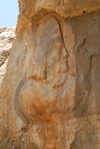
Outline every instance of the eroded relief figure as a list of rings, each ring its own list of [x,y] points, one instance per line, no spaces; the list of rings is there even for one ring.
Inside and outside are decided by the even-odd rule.
[[[20,91],[19,99],[18,99],[20,103],[20,107],[29,121],[32,120],[34,121],[34,117],[41,119],[41,117],[45,118],[45,120],[50,118],[55,112],[55,110],[62,110],[60,111],[67,109],[66,105],[71,104],[73,104],[71,100],[65,102],[70,102],[63,105],[62,106],[63,103],[57,98],[60,98],[64,100],[64,98],[66,95],[66,84],[70,84],[68,83],[64,83],[69,81],[70,82],[73,78],[72,74],[68,74],[68,69],[69,71],[68,64],[68,58],[69,56],[66,48],[64,44],[59,26],[59,25],[56,19],[52,18],[49,19],[51,20],[44,20],[44,24],[43,22],[44,28],[42,25],[41,31],[42,29],[42,33],[40,33],[40,37],[38,39],[38,45],[37,50],[32,62],[33,72],[29,74],[28,72],[27,76],[28,80],[27,81],[23,86]],[[59,105],[58,103],[59,100]]]
[[[94,52],[89,52],[84,46],[84,45],[86,41],[86,39],[84,38],[75,46],[74,51],[74,52],[76,59],[77,72],[76,77],[76,89],[75,94],[74,107],[73,112],[74,110],[74,116],[76,117],[80,117],[84,116],[91,115],[91,112],[89,110],[87,111],[89,105],[88,104],[89,97],[91,93],[91,79],[92,63],[92,59],[94,56],[98,56],[98,54]]]
[[[79,63],[78,61],[84,55],[84,59],[87,63],[86,67],[84,67],[84,62],[80,65],[80,69],[78,65],[78,67],[81,77],[76,72],[76,75],[69,73],[68,57],[70,56],[65,46],[63,35],[59,22],[54,17],[50,17],[43,19],[38,28],[36,37],[37,39],[37,45],[35,48],[35,53],[32,60],[28,71],[26,72],[27,80],[20,89],[18,97],[19,108],[26,120],[28,124],[39,125],[37,132],[42,143],[41,145],[37,144],[41,148],[52,149],[56,149],[66,148],[66,136],[68,137],[65,131],[66,120],[73,118],[73,111],[75,104],[75,84],[77,79],[81,90],[82,89],[81,84],[84,83],[84,78],[86,78],[88,71],[90,71],[91,60],[90,60],[94,53],[90,53],[85,49],[82,48],[85,42],[84,39],[77,44],[74,49],[74,53],[77,58],[77,63]],[[84,68],[85,74],[81,70]],[[60,126],[63,129],[59,129]],[[84,93],[79,92],[83,95]]]
[[[56,133],[55,130],[57,123],[63,123],[63,120],[59,119],[61,115],[66,115],[67,119],[69,116],[69,114],[73,108],[74,102],[75,77],[71,74],[68,73],[69,68],[68,63],[68,59],[69,55],[64,43],[62,31],[61,31],[59,23],[54,17],[48,17],[50,18],[45,18],[41,24],[38,28],[37,34],[38,38],[37,45],[34,57],[32,61],[31,62],[30,70],[27,71],[27,80],[24,85],[20,88],[18,99],[19,107],[23,114],[26,118],[29,123],[38,123],[42,126],[41,131],[45,131],[43,132],[39,132],[42,137],[44,144],[43,143],[43,148],[57,148],[57,144],[56,137],[62,132],[59,132],[56,128]],[[59,142],[59,137],[58,136],[58,142],[61,144],[61,138]],[[58,147],[61,146],[61,145],[58,145]],[[62,144],[64,144],[63,141]],[[63,135],[62,138],[63,140]]]

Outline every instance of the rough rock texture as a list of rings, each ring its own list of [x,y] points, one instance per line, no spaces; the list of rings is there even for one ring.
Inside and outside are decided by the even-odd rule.
[[[15,39],[15,27],[10,29],[4,28],[0,28],[0,85],[6,71],[6,67],[8,60],[9,54],[10,56],[10,51],[12,47],[12,44]]]
[[[10,57],[10,53],[12,46],[13,41],[14,43],[15,37],[15,27],[11,28],[12,29],[7,29],[5,26],[4,28],[0,28],[0,86],[2,82],[6,72],[6,68],[8,61],[9,55]],[[8,110],[7,106],[8,106],[6,101],[4,100],[0,97],[0,148],[2,148],[2,145],[1,140],[3,140],[5,144],[5,142],[6,142],[4,138],[7,134],[6,131],[7,133],[8,123],[7,118],[8,116],[6,112],[9,112],[6,110]],[[8,87],[8,84],[7,85]]]
[[[82,15],[85,14],[95,11],[98,11],[96,10],[100,9],[100,2],[99,0],[93,1],[95,0],[19,0],[19,9],[20,13],[17,25],[18,27],[17,31],[22,30],[30,25],[32,25],[40,18],[48,13],[53,12],[58,14],[65,18],[67,17],[69,18]]]
[[[2,82],[0,93],[0,101],[2,101],[1,107],[5,107],[0,112],[2,116],[0,119],[1,126],[0,137],[0,148],[13,149],[100,149],[100,97],[100,41],[100,4],[99,0],[88,0],[90,1],[82,0],[62,1],[46,0],[40,1],[42,0],[19,0],[19,4],[20,12],[17,25],[16,38],[11,51],[6,71],[6,75]]]
[[[7,29],[5,26],[4,28],[0,28],[0,86],[2,82],[6,72],[6,68],[8,61],[9,55],[10,57],[10,53],[12,46],[13,41],[14,43],[15,37],[15,27],[11,28],[12,29]],[[7,106],[7,102],[0,97],[0,148],[2,148],[1,140],[3,140],[5,144],[5,142],[6,142],[4,138],[4,136],[8,135],[6,134],[8,126],[7,116],[8,118],[8,116],[6,112],[8,112],[7,109],[8,109]]]

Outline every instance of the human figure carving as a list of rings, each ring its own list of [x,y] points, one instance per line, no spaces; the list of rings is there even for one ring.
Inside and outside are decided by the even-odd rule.
[[[19,107],[29,123],[33,123],[40,124],[42,127],[43,125],[42,130],[45,125],[44,136],[44,144],[41,146],[46,149],[56,149],[57,147],[57,143],[56,145],[57,139],[56,140],[57,136],[58,135],[62,132],[57,132],[56,128],[57,126],[58,121],[60,121],[62,126],[63,126],[64,121],[60,117],[60,116],[70,118],[72,118],[73,114],[72,112],[75,104],[74,102],[75,94],[75,81],[78,80],[79,84],[80,87],[82,82],[87,88],[86,82],[85,84],[84,82],[84,78],[86,78],[87,74],[90,70],[91,64],[91,57],[95,55],[95,53],[91,53],[87,51],[87,50],[83,48],[85,41],[84,39],[76,45],[74,49],[74,53],[77,58],[76,65],[77,63],[78,68],[77,68],[79,73],[80,73],[80,71],[83,76],[83,81],[80,76],[78,78],[78,75],[74,76],[74,75],[68,73],[69,68],[68,65],[68,59],[69,55],[65,46],[60,27],[57,20],[52,17],[48,18],[44,19],[44,23],[42,25],[42,30],[40,25],[40,28],[42,31],[38,40],[38,45],[36,53],[33,59],[30,69],[34,71],[28,71],[31,73],[27,73],[27,80],[23,86],[21,87],[18,98]],[[65,144],[61,142],[64,136],[60,139],[60,140],[58,144],[58,148],[65,148]],[[84,67],[84,61],[88,64]],[[83,94],[81,91],[82,87],[81,86],[80,93]],[[57,121],[56,118],[60,119]],[[81,58],[84,56],[84,59]],[[48,30],[49,27],[49,32]],[[80,66],[79,64],[80,61]]]
[[[38,40],[38,44],[36,53],[33,59],[32,64],[29,71],[31,73],[27,73],[27,80],[23,86],[21,87],[18,98],[19,107],[23,114],[27,119],[28,123],[36,123],[40,124],[41,122],[42,130],[45,124],[44,137],[44,143],[43,148],[48,148],[52,149],[57,147],[56,143],[55,138],[57,134],[55,128],[57,123],[55,117],[56,119],[56,114],[59,115],[65,114],[64,115],[73,109],[74,100],[75,77],[71,74],[68,73],[69,68],[68,65],[68,59],[69,55],[65,46],[61,31],[58,22],[55,18],[52,17],[44,19],[42,26],[42,30],[40,25],[40,28],[42,32],[39,37]],[[62,144],[62,149],[63,147],[63,143],[59,143]],[[49,26],[49,30],[48,32],[48,28]],[[71,92],[71,94],[67,93]]]
[[[75,117],[85,115],[86,112],[84,110],[84,106],[85,104],[86,106],[86,101],[85,103],[84,100],[87,101],[90,95],[91,89],[91,77],[92,63],[92,59],[94,56],[98,56],[98,54],[94,52],[89,52],[85,47],[84,49],[84,45],[86,40],[84,37],[79,43],[75,45],[74,49],[74,53],[76,58],[77,71],[76,80],[76,85],[75,98],[74,107],[75,115],[74,115]],[[84,104],[82,103],[84,102]],[[85,108],[86,110],[86,107]]]
[[[47,106],[53,110],[54,112],[55,110],[56,101],[58,97],[56,96],[60,96],[62,97],[64,93],[64,91],[59,91],[63,84],[64,85],[69,76],[72,77],[71,74],[67,74],[68,69],[68,55],[69,57],[67,50],[64,45],[61,35],[58,23],[57,23],[56,19],[52,18],[51,19],[47,25],[52,22],[54,24],[56,24],[56,27],[54,27],[55,36],[53,40],[53,37],[46,42],[46,44],[42,44],[42,40],[40,46],[41,46],[39,50],[35,55],[32,65],[33,69],[33,74],[28,74],[27,78],[29,79],[27,81],[20,90],[19,98],[18,99],[20,103],[20,107],[25,114],[27,118],[32,120],[32,118],[34,122],[34,118],[33,117],[40,113],[45,114],[46,114],[46,111],[51,112],[46,109],[43,107]],[[34,96],[35,100],[37,97],[37,100],[35,101],[31,101],[34,100],[33,97]],[[33,91],[35,87],[35,92],[34,94]],[[39,92],[39,96],[38,98],[38,94],[36,92]],[[50,43],[52,40],[52,46],[51,43]],[[47,118],[44,115],[45,119]],[[29,106],[30,108],[26,107]],[[29,109],[29,114],[28,112]],[[42,89],[41,87],[42,85]],[[31,98],[32,96],[32,100]],[[26,103],[25,101],[26,99]],[[48,106],[47,104],[48,102]]]

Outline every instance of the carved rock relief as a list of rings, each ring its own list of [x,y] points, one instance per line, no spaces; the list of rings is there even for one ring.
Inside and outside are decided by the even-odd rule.
[[[63,37],[62,29],[58,20],[54,17],[47,17],[42,20],[42,22],[38,27],[36,36],[37,38],[35,49],[32,49],[32,46],[30,46],[30,41],[29,43],[27,39],[25,39],[27,43],[27,47],[30,47],[29,52],[29,56],[31,60],[32,61],[26,64],[30,65],[26,67],[29,69],[26,71],[26,75],[25,79],[22,80],[17,89],[15,97],[15,103],[18,102],[15,105],[15,108],[18,114],[21,118],[26,124],[33,125],[32,128],[36,125],[38,128],[38,130],[36,134],[38,134],[38,142],[42,142],[40,146],[44,148],[46,148],[50,146],[50,148],[56,148],[56,142],[58,147],[61,143],[63,148],[64,144],[59,136],[57,140],[56,141],[56,136],[58,132],[60,133],[58,130],[59,127],[63,127],[61,115],[66,115],[68,119],[70,113],[73,108],[74,103],[75,81],[75,76],[72,74],[67,72],[69,71],[68,60],[69,54],[66,48]],[[55,130],[56,124],[58,128]],[[71,92],[71,95],[68,93]],[[44,128],[45,126],[46,130]],[[61,123],[60,125],[58,124]],[[51,138],[53,137],[54,139]],[[16,107],[17,104],[17,108]]]
[[[78,44],[76,44],[73,50],[74,54],[77,59],[76,61],[77,71],[74,75],[70,73],[69,61],[68,60],[70,56],[67,49],[65,45],[62,28],[59,22],[56,17],[50,16],[52,17],[45,17],[42,21],[38,26],[36,36],[36,44],[34,48],[28,43],[28,39],[25,39],[27,43],[28,48],[30,48],[28,57],[29,63],[27,61],[27,65],[26,75],[24,79],[20,83],[16,92],[15,99],[15,108],[18,115],[27,125],[33,126],[27,131],[35,130],[33,136],[37,135],[37,141],[33,139],[36,144],[38,144],[39,148],[43,148],[47,149],[48,148],[52,149],[59,148],[66,148],[66,144],[68,136],[65,130],[66,130],[67,123],[66,120],[74,118],[78,114],[75,111],[75,107],[79,103],[81,99],[87,96],[88,97],[90,93],[90,87],[91,87],[89,79],[90,72],[92,67],[91,68],[92,60],[91,62],[92,57],[98,55],[92,51],[91,53],[86,49],[84,48],[85,44],[85,38],[81,39]],[[78,90],[77,88],[78,93],[76,92],[75,87],[76,83],[78,83]],[[71,140],[74,136],[73,133]],[[77,103],[75,99],[75,98],[77,98]],[[77,65],[79,63],[80,61],[80,65]],[[29,135],[29,133],[26,134]],[[16,107],[17,104],[17,109]]]
[[[58,93],[59,88],[63,86],[70,76],[71,78],[71,74],[68,73],[69,68],[68,65],[68,59],[69,55],[65,46],[64,41],[62,37],[62,35],[59,24],[55,18],[52,17],[48,19],[47,18],[43,20],[45,21],[38,27],[38,34],[40,34],[40,36],[38,38],[36,50],[32,61],[28,71],[26,72],[27,80],[23,86],[20,90],[19,96],[21,96],[21,97],[17,97],[19,102],[23,101],[19,98],[22,98],[22,92],[23,92],[26,86],[32,82],[33,82],[32,84],[34,85],[34,81],[36,82],[35,84],[39,84],[37,83],[44,84],[42,85],[46,88],[48,87],[50,93],[54,88],[55,91],[54,96],[59,96],[60,94],[60,92]],[[33,86],[30,88],[34,88]],[[22,103],[18,104],[21,105],[21,104]],[[27,73],[30,72],[32,73]],[[63,92],[62,90],[61,93]],[[73,76],[72,77],[73,79]],[[24,96],[24,93],[23,94]],[[24,108],[23,109],[24,111]]]

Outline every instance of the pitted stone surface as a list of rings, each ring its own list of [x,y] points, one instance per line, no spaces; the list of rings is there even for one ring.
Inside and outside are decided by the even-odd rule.
[[[15,39],[15,27],[10,29],[7,29],[6,27],[4,28],[0,28],[0,85],[6,71],[6,66],[8,61],[8,57],[9,57],[12,46],[12,44]]]

